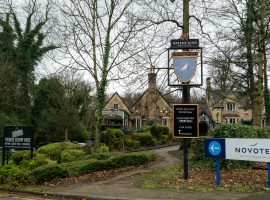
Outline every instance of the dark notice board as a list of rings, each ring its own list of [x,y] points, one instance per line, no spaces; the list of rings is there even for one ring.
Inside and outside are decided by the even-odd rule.
[[[34,134],[34,128],[30,126],[5,126],[4,129],[4,145],[3,145],[5,149],[15,149],[19,150],[22,149],[26,150],[29,149],[29,150],[33,148]]]
[[[199,133],[198,126],[199,128],[198,117],[198,105],[196,104],[177,104],[173,105],[173,125],[174,132],[173,136],[177,138],[195,138],[199,137]]]

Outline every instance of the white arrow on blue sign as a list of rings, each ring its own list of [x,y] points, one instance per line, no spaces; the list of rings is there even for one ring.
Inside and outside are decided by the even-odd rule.
[[[205,155],[206,157],[215,158],[225,158],[225,140],[223,139],[216,138],[212,138],[210,139],[206,139],[205,142]]]
[[[219,154],[220,154],[221,150],[221,146],[217,141],[213,141],[209,144],[208,148],[210,153],[211,154],[215,156]]]

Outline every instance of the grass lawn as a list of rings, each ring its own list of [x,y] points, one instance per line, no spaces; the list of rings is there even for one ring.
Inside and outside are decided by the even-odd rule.
[[[267,170],[242,169],[240,170],[221,170],[221,186],[217,188],[216,181],[216,175],[214,171],[207,169],[201,169],[194,166],[189,166],[189,177],[187,181],[182,178],[183,174],[183,167],[178,164],[172,166],[163,168],[153,171],[148,174],[138,183],[141,188],[156,189],[163,188],[176,190],[185,189],[189,189],[195,191],[225,191],[248,192],[259,192],[264,190],[267,186]]]

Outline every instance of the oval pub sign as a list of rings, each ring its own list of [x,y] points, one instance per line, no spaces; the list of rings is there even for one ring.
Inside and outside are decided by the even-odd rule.
[[[172,54],[173,60],[173,64],[175,73],[179,80],[183,82],[187,82],[191,80],[195,75],[197,68],[197,62],[198,52],[173,52]]]

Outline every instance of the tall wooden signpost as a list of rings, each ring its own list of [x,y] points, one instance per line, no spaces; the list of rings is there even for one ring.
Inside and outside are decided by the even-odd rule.
[[[189,142],[190,138],[195,138],[199,136],[198,123],[198,105],[190,104],[190,87],[198,87],[202,86],[203,79],[202,62],[202,49],[199,45],[199,39],[189,39],[189,0],[183,0],[183,30],[182,34],[181,39],[177,39],[171,40],[171,45],[168,51],[168,85],[171,86],[182,87],[182,104],[174,105],[173,123],[174,125],[174,137],[183,138],[184,169],[184,179],[188,179],[188,150]],[[200,73],[200,82],[193,82],[194,77],[198,77],[197,72],[200,71],[196,68],[200,65],[201,68]],[[178,80],[175,84],[174,77]],[[169,1],[174,2],[174,0]]]

